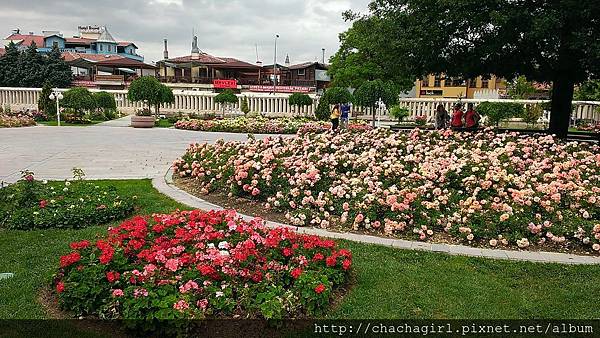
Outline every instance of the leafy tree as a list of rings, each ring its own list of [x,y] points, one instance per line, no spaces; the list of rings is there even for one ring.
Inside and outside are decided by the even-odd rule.
[[[76,87],[65,91],[63,95],[64,97],[61,103],[63,107],[72,109],[76,112],[78,116],[83,116],[87,112],[94,110],[96,107],[96,102],[93,95],[87,88],[80,87]]]
[[[49,97],[52,92],[53,87],[51,85],[49,81],[46,81],[43,86],[38,101],[38,110],[45,113],[48,116],[56,116],[56,108],[55,101],[50,99]]]
[[[223,109],[224,110],[234,104],[238,102],[238,99],[234,92],[230,89],[227,89],[215,96],[214,101],[221,104]]]
[[[405,117],[409,116],[409,110],[406,106],[395,105],[390,108],[389,112],[390,116],[391,116],[398,119],[398,123],[400,123]]]
[[[521,75],[516,78],[508,85],[507,92],[508,96],[513,99],[527,99],[531,94],[535,93],[535,89],[532,83],[528,81],[526,77]]]
[[[73,78],[73,73],[70,66],[64,60],[61,55],[61,53],[57,46],[53,46],[51,51],[45,59],[45,65],[43,73],[46,80],[50,82],[53,87],[61,88],[65,88],[70,86],[72,82]]]
[[[506,102],[483,102],[477,106],[476,111],[482,116],[487,116],[487,122],[497,127],[500,122],[510,118],[517,117],[523,117],[524,113],[524,108],[523,104],[518,103]]]
[[[300,111],[302,106],[309,106],[313,104],[313,100],[312,99],[309,95],[301,93],[294,93],[290,95],[288,99],[289,105],[295,106],[297,107],[297,111]]]
[[[538,120],[542,117],[543,113],[543,107],[539,104],[534,104],[526,107],[523,111],[522,120],[529,126],[533,127]]]
[[[240,109],[244,114],[248,114],[250,111],[249,105],[248,104],[248,100],[246,96],[243,96],[241,103],[241,105]]]
[[[5,53],[0,59],[0,86],[7,87],[16,87],[20,86],[21,73],[19,63],[20,65],[20,53],[15,44],[11,41],[5,49]]]
[[[580,85],[575,91],[574,96],[574,100],[587,101],[600,101],[600,80],[588,80]]]
[[[354,102],[354,97],[349,91],[349,90],[343,87],[332,87],[327,89],[321,97],[317,106],[315,113],[315,117],[319,120],[325,121],[329,120],[330,114],[330,105],[347,103]]]
[[[175,100],[174,95],[172,89],[164,84],[161,83],[160,92],[160,103],[156,105],[156,115],[158,118],[160,106],[162,104],[170,104],[174,102]]]
[[[375,126],[376,110],[376,105],[380,98],[388,107],[389,107],[397,103],[398,99],[399,90],[398,86],[391,82],[385,82],[381,80],[376,80],[372,81],[365,81],[354,93],[355,103],[364,107],[370,107],[372,112],[372,120],[373,126]]]
[[[18,66],[21,77],[19,83],[19,87],[39,87],[44,81],[44,75],[43,71],[44,67],[44,59],[37,51],[37,47],[34,41],[25,51],[20,54]]]
[[[442,73],[454,77],[472,78],[492,74],[506,78],[524,75],[530,80],[553,83],[550,131],[564,138],[568,131],[574,85],[600,74],[600,44],[596,37],[600,36],[600,7],[596,1],[566,0],[534,0],[522,1],[500,0],[425,1],[421,0],[373,0],[369,6],[369,13],[365,15],[350,13],[345,16],[354,21],[350,30],[354,30],[360,43],[346,47],[342,39],[342,53],[359,54],[361,61],[387,65],[381,66],[380,78],[391,78],[400,75],[419,77],[431,73]],[[358,26],[371,27],[357,30]]]
[[[154,76],[143,76],[134,80],[130,85],[128,92],[128,99],[131,101],[143,102],[146,106],[149,115],[153,105],[155,108],[155,113],[158,114],[158,106],[162,103],[164,99],[170,99],[169,95],[164,87],[167,87],[161,83]]]

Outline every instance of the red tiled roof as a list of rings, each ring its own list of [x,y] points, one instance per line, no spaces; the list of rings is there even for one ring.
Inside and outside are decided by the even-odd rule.
[[[72,43],[83,44],[88,45],[95,41],[94,39],[84,38],[76,37],[72,37],[74,38],[67,38],[65,39],[66,43]]]
[[[241,68],[260,68],[259,66],[243,61],[234,58],[226,57],[217,57],[220,59],[225,61],[226,63],[222,65],[217,65],[217,67]]]
[[[155,67],[146,63],[115,54],[95,54],[79,53],[67,51],[62,53],[63,58],[67,62],[71,62],[76,60],[81,59],[103,66],[128,67],[143,68],[155,68]]]
[[[44,36],[39,35],[11,34],[10,36],[5,39],[8,40],[23,40],[22,45],[26,46],[30,46],[34,41],[36,45],[38,47],[43,47],[44,45]]]
[[[118,42],[118,46],[123,47],[129,46],[130,45],[134,45],[137,49],[137,47],[133,42],[121,41],[122,42]]]
[[[197,59],[192,59],[192,56],[190,55],[168,59],[167,62],[181,63],[194,62],[209,64],[217,64],[226,63],[226,61],[211,55],[205,53],[201,53]]]

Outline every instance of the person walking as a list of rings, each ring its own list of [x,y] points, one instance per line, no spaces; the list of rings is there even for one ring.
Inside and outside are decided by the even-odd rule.
[[[332,124],[332,130],[335,131],[336,131],[339,125],[340,111],[340,105],[338,104],[336,104],[332,110],[330,117]]]
[[[462,129],[463,127],[463,116],[464,114],[462,108],[462,104],[458,103],[454,106],[454,110],[452,115],[451,124],[451,128],[454,129]]]
[[[435,120],[435,128],[438,129],[445,129],[447,128],[450,117],[448,113],[443,104],[439,103],[436,109]]]

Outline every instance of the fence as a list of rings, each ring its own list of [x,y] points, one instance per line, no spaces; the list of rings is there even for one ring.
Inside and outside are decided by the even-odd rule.
[[[425,116],[429,119],[433,118],[436,108],[439,104],[443,105],[447,111],[451,111],[452,107],[458,101],[455,99],[414,98],[405,98],[399,100],[399,105],[409,108],[409,117]],[[573,105],[572,120],[592,120],[600,123],[600,101],[573,101]],[[482,102],[507,102],[522,103],[525,107],[536,104],[547,102],[543,100],[518,100],[496,99],[464,99],[460,101],[464,104],[473,103],[477,105]]]
[[[312,115],[315,109],[315,104],[298,109],[297,107],[290,106],[288,100],[289,94],[247,93],[243,94],[238,94],[238,103],[233,105],[233,109],[240,109],[244,95],[247,99],[249,111],[259,112],[277,116],[294,114],[299,115]],[[222,106],[214,101],[215,93],[198,91],[193,91],[173,90],[175,101],[171,104],[163,105],[162,110],[169,112],[214,112],[222,110]],[[13,109],[36,109],[38,100],[41,92],[41,88],[18,88],[0,87],[0,106],[4,107],[9,106]],[[127,90],[105,90],[114,95],[118,109],[126,113],[132,113],[137,109],[141,109],[143,104],[140,102],[134,102],[127,100]],[[99,90],[93,89],[89,90],[94,92]],[[59,89],[59,91],[64,91],[67,89]],[[309,95],[314,99],[315,95]]]

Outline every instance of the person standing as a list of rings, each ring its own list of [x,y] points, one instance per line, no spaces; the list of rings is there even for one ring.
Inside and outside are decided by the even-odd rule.
[[[337,130],[337,129],[339,125],[340,111],[340,105],[338,104],[336,104],[333,109],[330,115],[330,117],[332,124],[332,129],[333,131]]]
[[[346,129],[348,128],[349,120],[349,116],[351,107],[349,103],[346,103],[341,106],[341,127],[342,129]]]
[[[435,128],[438,129],[446,129],[448,125],[448,121],[450,120],[450,117],[443,104],[439,103],[436,109],[435,120]]]
[[[454,106],[454,110],[452,115],[451,124],[452,129],[462,129],[463,127],[463,116],[464,114],[462,108],[462,104],[458,103]]]
[[[467,129],[474,130],[478,128],[479,124],[480,116],[474,109],[473,103],[469,103],[468,106],[467,111],[465,115],[465,126]]]

